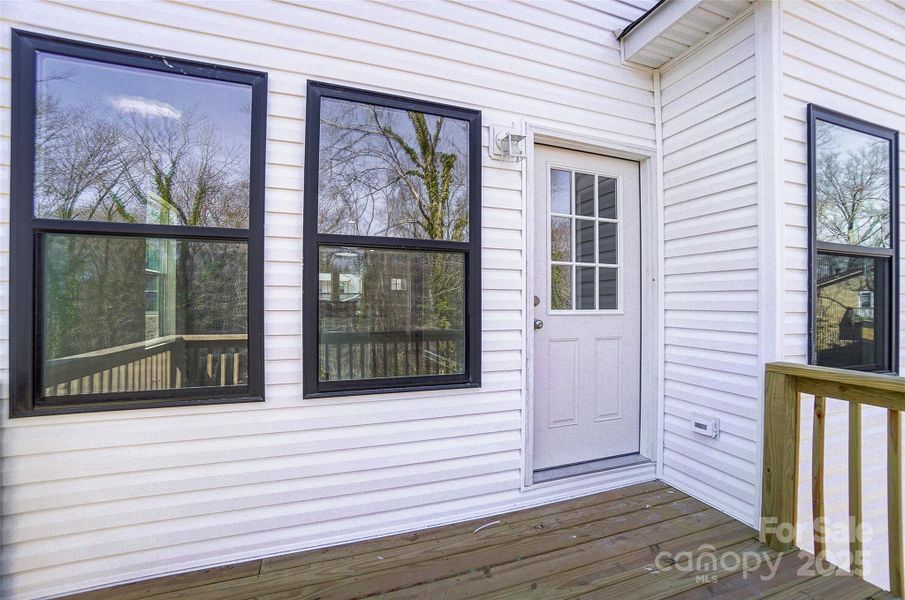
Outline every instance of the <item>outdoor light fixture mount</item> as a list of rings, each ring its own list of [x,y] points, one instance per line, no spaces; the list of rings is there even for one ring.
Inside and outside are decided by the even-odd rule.
[[[489,145],[489,150],[491,158],[498,160],[509,162],[520,162],[526,158],[525,135],[514,133],[515,125],[507,126],[491,126],[491,142]]]

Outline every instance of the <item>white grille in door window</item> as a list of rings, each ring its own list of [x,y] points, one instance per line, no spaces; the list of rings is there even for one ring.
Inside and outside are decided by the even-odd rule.
[[[618,179],[607,176],[551,167],[549,174],[549,261],[550,309],[556,311],[619,310],[619,301],[621,225],[619,220],[618,191]]]

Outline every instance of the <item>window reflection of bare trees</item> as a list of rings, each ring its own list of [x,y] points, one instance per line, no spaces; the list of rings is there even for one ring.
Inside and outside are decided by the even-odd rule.
[[[319,188],[319,232],[465,241],[468,234],[468,162],[467,158],[468,124],[462,121],[437,117],[414,111],[406,111],[327,98],[322,101]]]
[[[196,111],[182,113],[179,119],[140,114],[110,115],[99,107],[65,105],[51,93],[44,93],[37,100],[36,162],[36,216],[48,218],[136,222],[225,227],[248,227],[249,164],[247,152],[229,143]]]
[[[817,120],[816,140],[817,144],[816,185],[818,237],[821,241],[860,246],[889,247],[890,196],[889,169],[889,145],[886,140],[847,130],[836,125]]]

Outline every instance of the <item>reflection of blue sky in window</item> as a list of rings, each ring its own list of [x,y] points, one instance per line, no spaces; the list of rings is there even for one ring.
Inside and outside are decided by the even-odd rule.
[[[816,168],[817,236],[820,241],[875,247],[889,247],[889,211],[890,207],[889,144],[888,140],[817,119],[816,124]]]
[[[190,216],[198,189],[210,187],[210,198],[203,199],[198,224],[226,226],[246,226],[247,215],[248,170],[250,162],[251,86],[109,64],[40,52],[37,56],[37,140],[36,207],[41,216],[99,220],[130,220],[181,223],[190,218],[173,214],[176,207]],[[162,175],[172,177],[170,189],[155,183],[154,165],[159,165]],[[161,196],[172,196],[174,210],[161,209]]]
[[[468,178],[468,125],[467,121],[324,97],[321,104],[319,163],[319,230],[327,233],[467,240]],[[426,127],[420,138],[415,124],[420,122]]]

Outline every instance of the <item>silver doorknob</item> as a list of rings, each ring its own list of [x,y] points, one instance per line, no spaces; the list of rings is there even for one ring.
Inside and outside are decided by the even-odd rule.
[[[534,322],[534,329],[537,330],[542,329],[544,325],[543,321],[539,319],[535,319]]]

